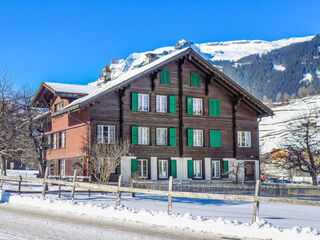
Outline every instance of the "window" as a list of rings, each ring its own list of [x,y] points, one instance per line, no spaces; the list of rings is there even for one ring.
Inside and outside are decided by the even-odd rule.
[[[222,146],[221,135],[221,130],[210,130],[210,147],[220,147]]]
[[[148,160],[144,159],[139,159],[138,162],[138,176],[141,178],[147,178],[148,176]]]
[[[203,108],[202,99],[198,98],[193,98],[193,115],[202,115],[203,113]]]
[[[149,129],[148,127],[138,127],[138,144],[141,145],[148,145],[150,144],[150,140]]]
[[[59,132],[59,148],[65,148],[66,142],[66,131],[63,131]]]
[[[209,116],[221,116],[221,101],[218,99],[209,99]]]
[[[115,142],[115,126],[101,125],[97,125],[97,140],[99,144],[104,144],[102,143],[109,144],[114,144]]]
[[[170,69],[163,69],[161,72],[160,76],[160,80],[161,84],[170,84]]]
[[[220,176],[220,161],[218,161],[214,160],[213,162],[212,160],[212,178],[220,178],[221,174]]]
[[[52,149],[57,149],[57,133],[53,133],[52,136]]]
[[[50,150],[52,146],[51,145],[51,134],[49,134],[45,137],[47,137],[47,149]]]
[[[149,111],[149,95],[147,94],[138,94],[138,111]]]
[[[167,112],[167,96],[165,96],[157,95],[156,98],[156,112]]]
[[[65,176],[66,174],[66,170],[65,172],[66,168],[66,160],[65,159],[61,159],[59,162],[59,166],[60,164],[59,169],[59,173],[61,176]]]
[[[159,160],[158,162],[159,178],[160,179],[164,179],[168,178],[168,160]]]
[[[157,145],[167,145],[167,132],[168,132],[167,128],[157,128],[156,131],[157,129],[156,133],[157,131]]]
[[[64,106],[63,102],[60,102],[54,105],[54,111],[56,112],[62,109]]]
[[[197,72],[191,72],[191,80],[190,85],[196,87],[200,87],[200,74]]]
[[[238,147],[251,147],[251,132],[239,131],[238,132]]]
[[[197,178],[202,178],[202,161],[200,160],[195,160],[193,161],[194,165],[194,176],[192,177]]]
[[[193,133],[193,146],[195,146],[202,147],[203,145],[203,130],[195,130],[194,128]]]

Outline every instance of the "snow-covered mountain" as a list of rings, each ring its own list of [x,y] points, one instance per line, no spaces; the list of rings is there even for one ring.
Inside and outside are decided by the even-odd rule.
[[[280,92],[284,94],[285,90],[289,95],[298,94],[299,87],[308,86],[312,83],[316,89],[320,89],[320,36],[316,36],[298,37],[273,41],[253,40],[247,40],[220,42],[212,42],[196,44],[187,40],[181,40],[177,42],[176,46],[171,46],[159,48],[154,50],[140,53],[132,53],[125,59],[113,59],[110,64],[113,79],[130,70],[138,68],[146,64],[146,54],[151,53],[157,58],[168,54],[179,49],[190,46],[210,62],[260,99],[265,95],[270,98],[274,98]],[[96,84],[98,81],[91,84]]]
[[[288,105],[280,106],[272,108],[275,115],[271,117],[262,118],[262,119],[259,125],[260,142],[261,148],[261,154],[266,153],[271,151],[274,149],[280,148],[283,142],[288,134],[287,127],[290,123],[295,123],[309,115],[310,113],[314,114],[315,112],[320,113],[320,95],[315,95],[299,99],[295,99],[290,101]],[[320,118],[318,118],[318,124],[320,128]]]

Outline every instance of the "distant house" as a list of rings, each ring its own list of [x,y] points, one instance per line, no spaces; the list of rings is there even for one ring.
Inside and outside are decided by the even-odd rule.
[[[103,74],[104,80],[99,86],[47,83],[42,83],[33,100],[33,106],[50,108],[51,116],[46,132],[49,147],[45,152],[44,157],[52,165],[51,174],[71,175],[75,165],[82,166],[81,175],[87,175],[88,160],[82,148],[98,141],[102,144],[113,144],[119,139],[130,138],[133,145],[133,156],[124,157],[111,179],[116,179],[121,172],[124,180],[128,181],[133,172],[138,172],[139,178],[154,180],[168,179],[171,174],[175,179],[213,180],[231,177],[229,173],[234,161],[245,161],[245,180],[254,180],[259,178],[259,162],[258,119],[273,114],[271,110],[221,72],[190,48],[184,48],[157,59],[153,57],[144,66],[127,72],[114,79],[110,79],[110,72],[107,67]]]

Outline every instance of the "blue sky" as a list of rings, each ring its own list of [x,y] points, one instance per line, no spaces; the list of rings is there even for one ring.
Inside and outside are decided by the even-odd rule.
[[[85,84],[96,80],[104,66],[110,63],[111,58],[126,58],[131,52],[140,52],[174,44],[181,39],[187,39],[197,43],[212,41],[223,41],[249,39],[275,40],[288,37],[314,35],[320,33],[320,1],[301,1],[296,0],[286,1],[260,0],[218,1],[188,1],[148,1],[144,0],[134,1],[105,1],[93,0],[87,1],[59,0],[44,1],[20,0],[0,0],[0,69],[9,71],[16,87],[20,87],[27,82],[31,87],[36,88],[44,81]]]

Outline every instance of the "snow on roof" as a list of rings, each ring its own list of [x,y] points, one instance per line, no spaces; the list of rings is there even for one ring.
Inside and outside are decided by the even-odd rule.
[[[98,88],[97,86],[87,85],[69,84],[60,83],[44,82],[46,85],[56,92],[70,93],[81,94],[88,94],[97,89]]]
[[[145,72],[154,68],[157,67],[165,62],[169,59],[176,57],[190,50],[192,48],[183,48],[185,49],[178,50],[174,52],[164,56],[146,65],[136,69],[131,70],[108,82],[102,85],[97,89],[89,93],[88,95],[76,100],[70,104],[66,106],[63,110],[70,108],[77,105],[78,104],[84,103],[90,99],[99,97],[102,94],[104,94],[112,89],[117,86],[128,81],[138,77]]]

